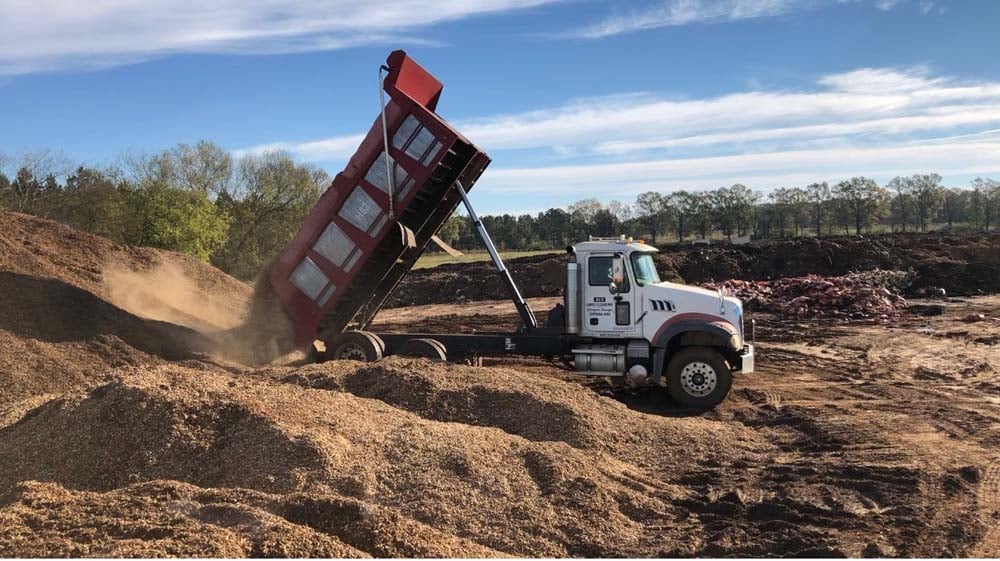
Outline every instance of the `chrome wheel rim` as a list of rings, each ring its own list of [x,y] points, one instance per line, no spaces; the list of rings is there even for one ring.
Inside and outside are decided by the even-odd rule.
[[[346,343],[337,348],[336,359],[345,360],[352,360],[365,361],[367,357],[363,348],[359,345],[355,343]]]
[[[680,378],[682,389],[688,394],[695,397],[704,397],[712,393],[717,385],[717,376],[716,372],[712,366],[704,362],[698,361],[688,363],[684,366],[681,372]]]

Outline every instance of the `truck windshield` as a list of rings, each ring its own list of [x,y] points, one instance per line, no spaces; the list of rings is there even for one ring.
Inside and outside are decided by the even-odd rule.
[[[635,279],[637,284],[642,285],[659,283],[660,279],[658,274],[651,254],[647,253],[633,253],[631,258]]]

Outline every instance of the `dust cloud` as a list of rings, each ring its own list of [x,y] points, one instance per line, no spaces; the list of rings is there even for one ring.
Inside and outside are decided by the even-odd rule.
[[[230,329],[240,325],[242,318],[230,307],[214,300],[210,294],[206,294],[198,285],[178,264],[166,261],[149,270],[139,271],[117,264],[109,266],[103,271],[104,284],[111,303],[139,317],[172,323],[206,333]]]

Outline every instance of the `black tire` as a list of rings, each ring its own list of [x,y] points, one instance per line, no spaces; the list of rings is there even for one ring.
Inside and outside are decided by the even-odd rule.
[[[327,345],[326,360],[357,360],[367,362],[373,362],[382,358],[383,354],[379,338],[373,334],[362,331],[348,331],[335,337]]]
[[[666,371],[667,388],[670,395],[676,402],[685,407],[702,410],[712,409],[724,400],[729,393],[732,385],[732,377],[730,369],[721,354],[713,349],[705,347],[688,347],[682,349],[672,357]]]
[[[436,340],[427,338],[409,339],[402,345],[398,354],[402,356],[426,358],[434,360],[447,361],[447,353],[443,344]]]

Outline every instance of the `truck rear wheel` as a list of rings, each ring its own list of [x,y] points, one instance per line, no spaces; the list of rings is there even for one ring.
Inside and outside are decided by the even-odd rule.
[[[732,382],[731,372],[723,357],[715,350],[705,347],[685,347],[673,356],[667,368],[666,377],[668,392],[675,401],[685,407],[706,410],[714,408],[726,398],[731,388]]]
[[[436,340],[428,338],[419,338],[406,341],[402,346],[398,354],[403,356],[427,358],[434,360],[447,361],[447,356],[446,349],[442,343]]]
[[[348,331],[335,337],[327,346],[326,358],[334,360],[355,360],[367,362],[375,362],[383,357],[383,346],[378,336],[364,331]]]

